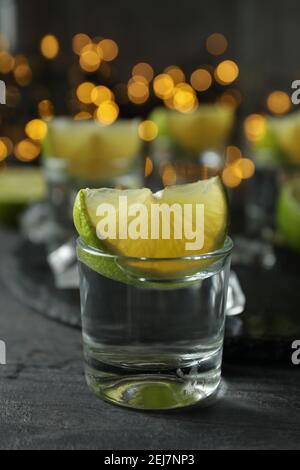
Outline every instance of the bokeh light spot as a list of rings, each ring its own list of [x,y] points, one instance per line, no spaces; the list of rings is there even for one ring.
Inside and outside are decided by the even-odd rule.
[[[152,173],[154,168],[154,165],[152,159],[149,157],[147,157],[145,163],[145,177],[149,177]]]
[[[7,158],[9,154],[8,149],[5,142],[4,142],[2,138],[0,138],[0,162],[2,162]]]
[[[108,87],[104,86],[97,86],[96,88],[95,86],[91,92],[91,100],[95,105],[100,106],[103,102],[108,101],[113,101],[114,99],[114,95],[110,89]]]
[[[291,100],[288,94],[282,91],[275,91],[271,93],[270,94],[267,99],[267,106],[270,111],[275,114],[279,115],[286,114],[291,108]]]
[[[137,76],[144,77],[145,80],[149,83],[153,80],[154,74],[154,73],[153,69],[151,65],[147,63],[142,62],[135,65],[132,70],[132,74],[133,76]]]
[[[223,170],[222,174],[222,178],[225,185],[229,188],[234,188],[239,186],[241,182],[241,177],[238,175],[236,173],[232,167],[231,165],[229,166]]]
[[[52,60],[56,58],[59,52],[60,48],[59,42],[57,38],[53,35],[45,35],[41,41],[41,51],[44,57],[50,60]]]
[[[88,112],[84,111],[82,111],[78,113],[74,116],[74,120],[77,121],[89,120],[92,119],[92,115]]]
[[[170,75],[166,74],[159,74],[154,80],[153,88],[154,88],[155,95],[160,98],[165,100],[168,99],[173,96],[174,88],[174,81]]]
[[[77,89],[76,94],[79,101],[85,104],[89,104],[93,102],[92,97],[92,93],[95,88],[95,86],[93,83],[89,82],[85,82],[81,84],[80,84]]]
[[[13,70],[15,62],[14,58],[7,52],[0,52],[0,73],[7,74],[11,72]]]
[[[240,149],[236,146],[231,145],[226,148],[225,156],[227,165],[228,164],[230,164],[242,158],[242,153]]]
[[[92,42],[90,37],[87,35],[83,33],[77,33],[73,38],[72,45],[74,53],[75,53],[78,55],[80,55],[84,47],[91,43]]]
[[[111,39],[104,39],[98,43],[98,50],[101,55],[102,55],[103,59],[104,60],[109,62],[112,61],[116,59],[119,53],[119,48],[116,42]]]
[[[111,101],[106,101],[101,104],[100,105],[96,113],[96,116],[100,123],[104,125],[110,125],[116,121],[119,115],[119,108],[117,104],[115,102]]]
[[[27,124],[25,129],[26,133],[30,139],[34,140],[39,141],[43,140],[46,136],[48,131],[48,127],[46,123],[43,121],[39,119],[34,119]]]
[[[41,118],[47,121],[49,121],[53,118],[54,114],[54,107],[53,103],[49,100],[43,100],[39,102],[38,107],[38,111]]]
[[[177,176],[175,168],[170,164],[166,164],[162,170],[162,178],[163,184],[165,187],[168,186],[175,185],[177,181]]]
[[[20,142],[15,146],[15,150],[14,151],[16,156],[20,161],[29,162],[35,159],[39,156],[41,149],[41,148],[39,144],[28,139],[25,139]]]
[[[140,138],[145,141],[152,141],[157,138],[159,132],[158,127],[155,122],[154,122],[150,120],[143,121],[145,122],[140,123],[138,131]]]
[[[226,38],[223,34],[219,33],[213,33],[207,38],[206,45],[208,52],[216,56],[223,54],[226,50],[228,46],[228,42]]]
[[[175,65],[170,65],[172,66],[167,67],[164,71],[165,74],[169,75],[172,79],[175,85],[180,83],[185,82],[185,75],[182,69],[179,67]]]
[[[251,114],[245,119],[244,126],[245,135],[250,142],[256,142],[262,139],[264,136],[266,132],[266,118],[263,116],[259,114]]]
[[[142,104],[146,102],[148,100],[149,96],[149,88],[147,84],[143,81],[138,80],[138,79],[139,78],[135,77],[129,81],[128,86],[128,96],[131,102],[135,104]]]
[[[194,89],[198,91],[205,91],[209,89],[212,84],[212,77],[209,71],[205,69],[197,69],[192,73],[191,78],[191,83]]]
[[[233,61],[231,60],[225,60],[218,65],[215,71],[215,78],[217,82],[223,85],[227,85],[233,82],[238,78],[239,74],[239,68],[237,64]]]

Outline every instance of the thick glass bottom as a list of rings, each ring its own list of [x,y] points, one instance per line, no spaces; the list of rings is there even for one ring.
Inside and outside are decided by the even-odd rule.
[[[186,369],[172,370],[154,370],[143,372],[140,370],[133,370],[126,368],[120,368],[119,370],[115,367],[110,372],[106,365],[101,371],[99,363],[96,369],[86,364],[86,377],[88,385],[91,391],[103,399],[119,406],[141,410],[168,410],[199,405],[215,395],[221,382],[221,370],[219,366],[213,368],[202,373],[196,364]]]

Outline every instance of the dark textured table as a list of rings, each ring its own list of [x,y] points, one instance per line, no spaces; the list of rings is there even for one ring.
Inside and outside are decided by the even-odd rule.
[[[160,450],[177,449],[300,449],[300,367],[268,365],[225,363],[223,389],[220,397],[212,407],[167,413],[143,413],[124,410],[102,402],[88,391],[84,379],[81,354],[81,340],[79,332],[46,319],[15,301],[0,283],[0,338],[6,342],[8,364],[0,367],[0,449],[96,449],[119,450],[143,449]],[[0,234],[0,257],[13,241],[13,235],[8,235],[2,230]]]

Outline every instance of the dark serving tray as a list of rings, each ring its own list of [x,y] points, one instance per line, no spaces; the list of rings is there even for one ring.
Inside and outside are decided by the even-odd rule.
[[[279,252],[277,265],[272,270],[263,270],[262,268],[234,266],[247,299],[245,312],[239,316],[228,318],[226,328],[225,353],[225,360],[248,360],[278,362],[283,362],[290,366],[292,351],[291,345],[293,341],[300,338],[300,284],[297,269],[299,258]],[[16,247],[2,257],[0,265],[0,274],[6,286],[19,301],[41,314],[74,327],[80,328],[80,301],[78,289],[62,290],[56,288],[53,276],[46,260],[47,253],[44,246],[33,244],[25,240],[20,240]]]

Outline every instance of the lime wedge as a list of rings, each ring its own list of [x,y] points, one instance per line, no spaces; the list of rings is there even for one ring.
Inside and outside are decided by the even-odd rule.
[[[154,194],[148,189],[122,191],[113,189],[81,190],[77,197],[74,208],[74,221],[77,231],[84,242],[90,246],[121,257],[150,258],[151,260],[125,262],[120,267],[126,272],[132,273],[136,271],[146,278],[181,278],[191,274],[191,272],[207,265],[209,262],[172,260],[206,253],[213,251],[223,246],[227,234],[228,214],[227,199],[220,179],[216,177],[211,179],[185,185],[170,187],[159,193]],[[188,204],[191,209],[190,221],[193,231],[196,232],[196,211],[199,204],[204,204],[204,242],[201,248],[191,249],[188,245],[189,241],[183,226],[181,232],[182,236],[178,238],[175,234],[175,221],[183,224],[183,219],[173,217],[169,218],[170,236],[165,238],[160,225],[156,240],[152,236],[134,239],[120,236],[120,225],[124,219],[124,214],[119,215],[119,196],[126,196],[128,210],[133,203],[142,204],[146,210],[142,213],[139,224],[142,227],[151,227],[151,212],[153,205],[170,208],[176,206],[176,212],[183,214]],[[99,225],[103,217],[97,216],[97,208],[102,204],[108,204],[116,210],[109,212],[106,218],[108,224],[116,222],[117,228],[114,237],[108,237],[104,240],[99,231]],[[128,212],[126,216],[129,224],[133,221],[133,217]]]
[[[0,219],[6,223],[14,223],[20,211],[28,204],[45,199],[47,192],[45,181],[41,170],[32,168],[8,168],[0,172]]]
[[[277,220],[279,229],[284,238],[289,246],[300,253],[300,178],[298,177],[284,184],[283,184],[278,202],[277,213]]]

